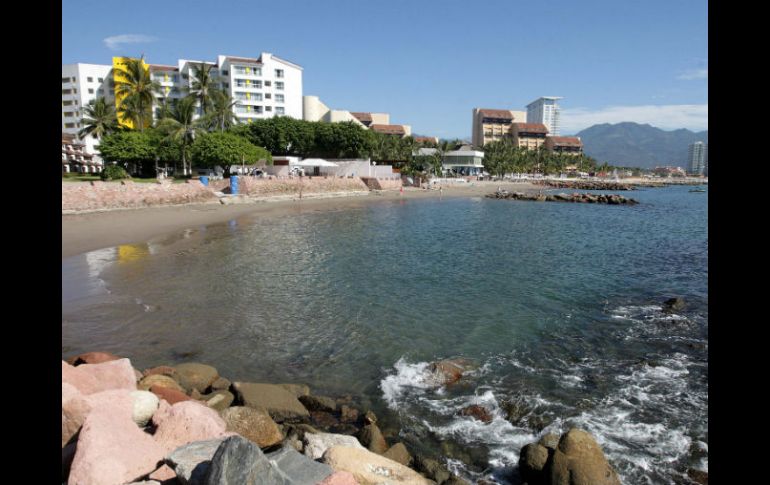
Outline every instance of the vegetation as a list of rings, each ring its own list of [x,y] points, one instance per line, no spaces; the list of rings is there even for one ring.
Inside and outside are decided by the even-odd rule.
[[[82,121],[84,126],[77,134],[82,139],[87,136],[92,135],[99,139],[117,129],[117,119],[115,109],[112,105],[107,103],[104,97],[100,97],[88,103],[84,110],[84,117]]]
[[[575,155],[548,151],[542,146],[536,150],[530,150],[526,148],[514,146],[511,140],[505,139],[499,141],[487,144],[483,147],[484,155],[484,167],[490,174],[501,177],[509,173],[539,173],[545,175],[551,175],[566,172],[570,166],[574,166],[576,170],[586,172],[596,172],[597,161],[583,154]]]
[[[189,96],[197,101],[198,106],[201,108],[202,115],[208,114],[212,106],[213,91],[216,90],[214,79],[211,75],[211,71],[214,66],[210,64],[203,63],[191,64],[191,78],[192,78]]]
[[[127,172],[123,167],[116,165],[106,165],[100,175],[101,180],[107,181],[114,180],[128,179],[131,178]]]
[[[204,134],[196,138],[192,146],[192,154],[201,166],[212,168],[219,165],[225,169],[225,176],[228,176],[232,165],[247,164],[254,164],[261,160],[272,164],[272,156],[268,151],[251,143],[242,137],[228,132],[215,132]]]
[[[152,118],[152,107],[155,93],[160,92],[160,83],[152,80],[150,74],[144,67],[143,57],[139,59],[126,59],[126,65],[116,67],[115,86],[115,94],[117,98],[123,98],[118,109],[118,114],[123,121],[131,121],[141,133]]]
[[[194,118],[196,108],[194,99],[187,97],[174,104],[174,105],[168,116],[160,120],[157,125],[158,130],[165,135],[164,142],[174,147],[178,146],[181,157],[182,165],[182,172],[184,175],[188,174],[187,165],[187,161],[189,158],[189,148],[193,143],[196,133],[202,132],[200,125]]]

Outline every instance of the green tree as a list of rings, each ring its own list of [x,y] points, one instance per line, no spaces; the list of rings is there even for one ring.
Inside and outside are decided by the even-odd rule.
[[[96,136],[97,139],[101,139],[105,135],[117,130],[117,121],[115,109],[111,104],[107,103],[104,97],[100,97],[91,101],[84,109],[83,128],[78,132],[78,136],[82,139],[90,135]]]
[[[130,131],[126,130],[117,132],[104,136],[99,145],[98,149],[103,159],[108,162],[117,162],[134,168],[133,172],[140,172],[146,175],[151,167],[154,166],[156,160],[157,144],[153,137],[151,132]]]
[[[225,176],[229,175],[231,166],[242,164],[252,164],[264,159],[268,164],[272,163],[272,155],[264,148],[254,145],[242,137],[228,132],[212,132],[197,136],[192,146],[192,155],[200,166],[212,168],[220,164],[225,170]]]
[[[209,113],[202,118],[202,123],[206,125],[213,130],[218,130],[222,132],[238,124],[238,119],[232,109],[241,102],[235,100],[223,90],[216,89],[212,89],[210,94],[211,98],[211,107]]]
[[[170,116],[163,119],[158,123],[158,130],[165,135],[167,141],[172,142],[180,147],[183,174],[188,175],[187,163],[189,156],[189,148],[193,144],[196,133],[201,132],[200,123],[194,119],[196,108],[194,99],[190,98],[184,98],[178,101],[171,111]],[[190,169],[189,174],[193,173]]]
[[[215,67],[213,65],[204,63],[191,63],[190,73],[191,79],[191,86],[189,92],[189,96],[197,101],[203,115],[208,114],[212,106],[213,91],[216,90],[216,85],[210,71]]]
[[[491,174],[502,178],[507,173],[513,170],[516,154],[516,150],[513,145],[511,140],[507,138],[506,138],[484,145],[483,149],[484,153],[484,159],[483,164],[485,169]]]
[[[154,94],[160,91],[160,85],[157,81],[153,81],[148,70],[144,69],[143,57],[139,59],[127,59],[125,66],[116,66],[115,87],[115,94],[117,98],[122,98],[118,112],[122,120],[133,122],[140,132],[144,130],[145,124],[152,119],[152,107],[154,100]]]

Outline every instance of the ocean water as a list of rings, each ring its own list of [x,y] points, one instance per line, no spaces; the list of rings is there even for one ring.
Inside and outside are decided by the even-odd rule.
[[[708,194],[689,193],[687,186],[624,192],[642,203],[632,207],[469,198],[382,201],[344,210],[311,210],[290,216],[244,217],[221,224],[193,228],[141,244],[101,250],[62,260],[62,356],[102,349],[130,357],[136,368],[189,361],[210,363],[231,380],[307,383],[317,394],[352,395],[359,404],[377,411],[384,428],[415,449],[447,455],[450,468],[469,479],[485,477],[503,483],[519,483],[516,465],[521,447],[545,434],[579,426],[595,435],[625,484],[686,483],[688,467],[708,471]],[[426,379],[427,363],[452,356],[470,359],[475,369],[454,386],[433,388]],[[495,419],[487,425],[456,413],[468,404],[482,404],[492,410]],[[687,309],[673,315],[662,312],[661,303],[672,295],[685,298]],[[506,421],[506,403],[514,403],[516,417]]]

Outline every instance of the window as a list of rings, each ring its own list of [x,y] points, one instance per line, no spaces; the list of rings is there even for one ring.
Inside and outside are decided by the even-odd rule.
[[[92,81],[93,83],[93,77],[87,77],[87,82],[91,83]]]
[[[271,81],[265,81],[265,85],[266,87],[270,87],[271,85]]]
[[[277,94],[275,97],[276,102],[284,103],[284,95],[280,94]]]
[[[279,78],[283,78],[284,76],[284,70],[280,69],[276,69],[275,72],[275,77]]]
[[[285,109],[282,107],[276,107],[275,111],[277,115],[278,114],[281,115],[285,114]]]
[[[266,93],[265,95],[265,99],[271,99],[271,95],[270,93]]]
[[[98,82],[101,83],[103,83],[104,79],[102,78],[98,78]]]
[[[70,78],[68,77],[63,77],[62,80],[63,85],[64,83],[68,83],[70,82]]]
[[[62,95],[67,95],[72,94],[72,90],[70,89],[63,89],[62,91]]]
[[[94,90],[93,88],[89,88],[88,91],[89,94],[94,94]]]
[[[64,112],[64,117],[73,117],[74,115],[74,113],[72,112]]]
[[[75,124],[73,123],[65,123],[65,128],[74,128],[75,126]]]
[[[272,111],[272,107],[270,106],[266,106],[265,109],[265,111],[269,112]]]
[[[284,90],[284,82],[275,82],[275,88],[278,90]]]
[[[226,76],[230,73],[226,70],[223,70],[222,73],[222,74]]]
[[[97,93],[99,95],[97,96],[103,97],[104,95],[104,89],[98,89]]]
[[[64,106],[69,106],[73,104],[73,101],[69,100],[67,101],[63,101],[62,104]]]

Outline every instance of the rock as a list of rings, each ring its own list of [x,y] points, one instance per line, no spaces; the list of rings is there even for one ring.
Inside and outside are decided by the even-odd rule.
[[[80,485],[120,484],[136,480],[154,471],[164,455],[162,447],[148,434],[138,428],[129,415],[113,412],[109,407],[101,406],[93,409],[87,416],[80,433],[68,483]]]
[[[224,437],[226,430],[226,424],[217,412],[195,401],[186,401],[174,404],[158,425],[154,435],[155,440],[163,447],[164,453],[168,452],[188,443]]]
[[[129,360],[124,358],[97,364],[84,364],[74,367],[62,361],[62,382],[70,384],[84,394],[90,394],[106,390],[119,389],[136,390],[136,382],[134,372]]]
[[[459,413],[460,415],[473,417],[474,418],[485,423],[490,423],[493,419],[493,417],[489,411],[485,407],[478,405],[471,405],[462,409]]]
[[[536,485],[545,483],[544,470],[549,457],[549,453],[547,448],[535,443],[531,443],[524,446],[520,451],[519,464],[519,468],[522,478],[531,485]]]
[[[394,461],[363,449],[338,446],[333,446],[324,453],[323,462],[331,466],[335,472],[344,471],[351,473],[360,485],[377,485],[385,483],[391,484],[430,485],[430,481],[415,471]]]
[[[417,455],[414,460],[414,469],[422,473],[427,477],[435,481],[440,484],[449,479],[451,474],[446,468],[436,460],[419,455]]]
[[[201,484],[205,478],[211,461],[218,448],[226,438],[218,438],[218,439],[198,441],[187,444],[176,449],[165,457],[165,461],[171,465],[180,482],[184,485],[189,484]]]
[[[456,475],[452,474],[449,479],[442,483],[441,485],[471,485],[469,482],[456,476]],[[530,485],[535,485],[533,484],[527,484]]]
[[[136,481],[126,484],[127,485],[162,485],[160,481],[154,480],[143,480],[141,481]]]
[[[305,395],[298,396],[300,402],[304,405],[307,410],[313,411],[336,412],[336,402],[332,399],[328,397]]]
[[[91,407],[85,398],[75,387],[70,384],[62,382],[62,418],[61,441],[62,449],[70,442],[80,429],[91,409]]]
[[[560,437],[554,433],[548,433],[539,440],[538,444],[552,451],[555,451],[558,445]]]
[[[226,424],[226,429],[237,433],[257,444],[261,448],[265,448],[279,443],[285,438],[276,424],[271,418],[267,412],[263,410],[244,406],[236,406],[225,409],[220,415]]]
[[[518,425],[524,416],[528,414],[530,411],[525,403],[514,400],[503,401],[500,406],[505,413],[507,421],[514,425]]]
[[[196,363],[185,363],[175,367],[179,382],[184,388],[190,390],[195,389],[203,393],[219,376],[217,369],[208,365]]]
[[[388,458],[401,464],[405,466],[409,466],[412,461],[412,458],[408,451],[406,447],[403,443],[400,442],[395,444],[382,454],[385,458]]]
[[[317,485],[359,485],[355,478],[351,473],[343,471],[336,471],[333,473],[321,482]]]
[[[621,485],[617,474],[607,461],[601,449],[592,436],[587,432],[573,427],[561,437],[559,444],[552,457],[550,475],[550,484],[555,485]]]
[[[312,423],[320,427],[325,429],[329,429],[337,427],[339,423],[338,419],[332,414],[328,412],[320,411],[311,411],[310,414]]]
[[[281,387],[293,394],[298,398],[302,396],[306,396],[310,394],[310,389],[307,385],[301,384],[277,384]]]
[[[71,465],[75,455],[76,451],[77,443],[73,442],[68,444],[62,448],[61,455],[62,463],[62,467],[61,471],[62,475],[62,482],[66,483],[70,472]]]
[[[212,382],[211,387],[213,391],[223,390],[227,390],[231,387],[231,382],[225,378],[220,376]]]
[[[377,418],[374,412],[370,410],[366,412],[364,416],[364,423],[367,424],[373,424],[377,423]]]
[[[273,467],[257,445],[243,437],[237,435],[228,438],[222,442],[212,458],[202,485],[288,485],[288,481]]]
[[[685,307],[685,302],[683,298],[679,297],[674,297],[676,298],[671,298],[665,301],[662,306],[664,312],[668,313],[672,313],[676,311],[682,311]]]
[[[181,402],[187,401],[191,401],[193,399],[182,392],[173,389],[164,387],[156,385],[153,385],[150,389],[151,392],[156,395],[159,399],[163,399],[172,405]]]
[[[378,454],[383,454],[388,449],[388,445],[379,428],[376,424],[368,424],[363,427],[358,435],[359,442],[364,445],[368,450]]]
[[[260,408],[264,408],[276,422],[290,421],[295,420],[306,420],[309,416],[309,412],[294,395],[281,386],[266,384],[256,383],[234,382],[233,387],[240,401],[247,406]]]
[[[73,366],[78,366],[82,364],[98,364],[121,359],[121,357],[116,356],[113,354],[105,352],[87,352],[68,359],[68,363]]]
[[[461,378],[463,374],[468,368],[469,361],[462,359],[449,359],[436,362],[430,364],[428,368],[430,375],[429,381],[435,386],[449,385],[455,382]]]
[[[140,380],[137,386],[138,390],[150,390],[153,386],[162,387],[167,389],[171,389],[184,394],[185,392],[184,388],[175,380],[169,376],[156,374],[147,376]]]
[[[133,399],[133,403],[132,418],[138,426],[143,427],[149,422],[158,407],[159,401],[158,397],[153,393],[146,391],[132,391],[131,396]]]
[[[168,466],[164,464],[159,468],[149,475],[149,479],[156,480],[162,482],[176,478],[176,474],[173,469]]]
[[[294,448],[282,448],[282,449],[266,454],[266,456],[273,467],[284,476],[289,477],[289,483],[299,485],[315,485],[322,481],[333,473],[332,468],[328,465],[317,462],[299,453]]]
[[[340,421],[347,423],[353,423],[357,422],[359,417],[359,413],[357,409],[351,407],[346,405],[342,405],[340,409]]]
[[[142,376],[145,377],[153,375],[160,375],[169,377],[173,379],[176,377],[176,371],[173,367],[169,366],[158,366],[152,368],[146,369],[142,372]]]
[[[327,433],[304,433],[304,455],[313,460],[321,458],[327,449],[333,446],[343,446],[355,448],[365,449],[355,437],[346,435]]]
[[[234,399],[234,395],[230,392],[226,390],[218,390],[206,395],[202,396],[207,406],[218,411],[222,411],[226,409],[233,403]]]
[[[696,483],[700,485],[708,485],[708,472],[700,470],[694,469],[688,469],[687,472],[688,477]]]

